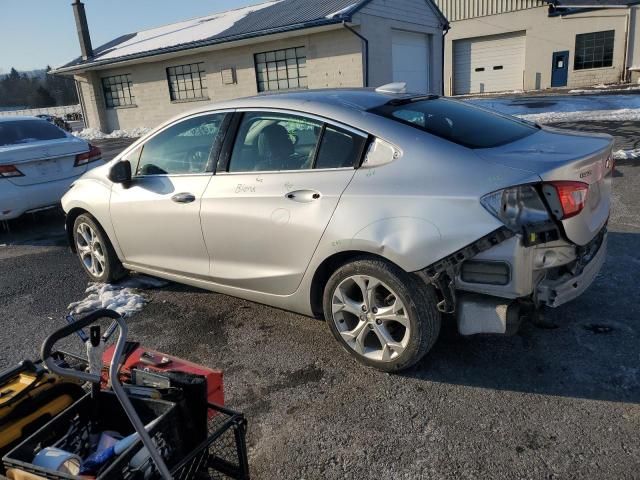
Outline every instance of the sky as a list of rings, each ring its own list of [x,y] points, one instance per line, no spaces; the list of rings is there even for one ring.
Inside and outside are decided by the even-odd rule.
[[[6,73],[13,67],[22,71],[61,65],[79,56],[80,51],[71,4],[73,0],[0,0],[2,4],[0,14],[0,73]],[[182,20],[258,3],[263,0],[84,0],[93,46],[97,47],[121,35]]]

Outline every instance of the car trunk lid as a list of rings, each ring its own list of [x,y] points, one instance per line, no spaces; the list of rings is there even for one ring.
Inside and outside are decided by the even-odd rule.
[[[86,171],[88,165],[75,166],[76,155],[87,152],[89,148],[88,144],[82,140],[74,138],[67,138],[58,140],[40,141],[0,148],[0,166],[12,165],[20,171],[23,176],[8,177],[7,180],[18,186],[26,186],[60,180],[80,175]]]
[[[489,149],[476,150],[479,156],[486,160],[513,168],[519,168],[527,170],[538,175],[543,182],[566,181],[582,182],[588,185],[587,195],[584,208],[577,215],[561,220],[568,239],[579,245],[584,245],[590,242],[607,222],[610,212],[613,164],[612,155],[613,138],[602,134],[586,134],[555,129],[545,127],[535,134],[506,145]]]

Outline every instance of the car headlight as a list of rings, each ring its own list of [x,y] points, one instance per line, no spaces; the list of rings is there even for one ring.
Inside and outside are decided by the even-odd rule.
[[[488,194],[481,198],[481,205],[514,232],[522,231],[522,228],[528,225],[550,221],[549,213],[537,191],[532,185],[521,185],[519,186],[511,187]]]

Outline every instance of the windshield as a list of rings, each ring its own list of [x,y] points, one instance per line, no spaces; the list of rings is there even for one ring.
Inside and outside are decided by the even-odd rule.
[[[500,146],[528,136],[536,132],[539,128],[532,124],[485,110],[465,103],[437,97],[427,99],[402,102],[392,102],[372,110],[372,112],[414,127],[460,145],[470,148],[488,148]]]
[[[53,140],[66,138],[65,132],[44,120],[18,120],[14,121],[8,121],[0,122],[0,146],[16,145],[39,141]]]

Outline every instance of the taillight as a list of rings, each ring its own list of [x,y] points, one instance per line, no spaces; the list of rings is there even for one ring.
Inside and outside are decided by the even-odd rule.
[[[567,219],[577,215],[583,210],[586,202],[589,186],[588,184],[582,182],[570,181],[554,181],[547,184],[555,189],[562,212],[562,219]]]
[[[511,187],[488,194],[481,198],[481,203],[486,209],[506,226],[513,231],[520,231],[523,226],[544,222],[550,220],[549,214],[535,187],[529,184]]]
[[[4,178],[21,177],[25,175],[15,166],[13,165],[0,165],[0,177]]]
[[[97,146],[90,145],[90,150],[85,153],[76,155],[74,167],[85,165],[92,162],[96,161],[101,160],[102,156],[101,155],[101,151]]]

